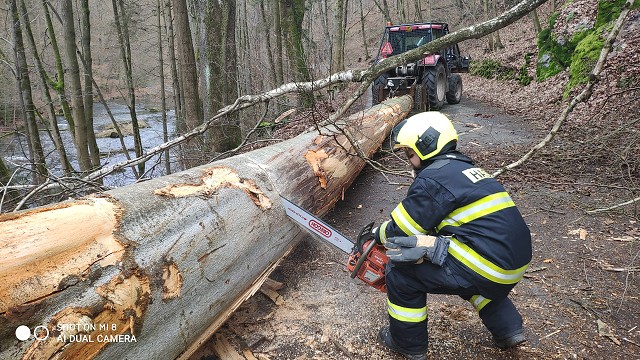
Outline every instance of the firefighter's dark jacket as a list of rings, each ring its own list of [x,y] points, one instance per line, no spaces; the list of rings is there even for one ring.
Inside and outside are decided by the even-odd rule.
[[[506,296],[510,290],[522,277],[532,257],[531,239],[530,232],[519,211],[501,184],[482,169],[476,167],[471,159],[457,151],[451,151],[433,158],[420,169],[405,198],[392,212],[392,219],[381,224],[378,236],[382,242],[392,236],[405,236],[423,233],[434,235],[451,236],[451,241],[447,258],[448,265],[459,273],[468,275],[467,280],[478,288],[483,296],[490,299],[496,299]]]

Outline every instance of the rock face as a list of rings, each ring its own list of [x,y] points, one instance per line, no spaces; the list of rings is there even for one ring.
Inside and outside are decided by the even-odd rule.
[[[411,109],[411,98],[406,96],[392,99],[338,123],[271,146],[170,175],[77,200],[0,216],[0,358],[15,359],[164,358],[187,357],[219,327],[241,303],[257,291],[268,275],[304,234],[286,216],[279,199],[281,194],[321,216],[330,210],[364,167],[364,160],[352,155],[358,152],[368,157],[375,152],[395,124],[404,118]],[[16,329],[22,325],[29,327],[31,335],[26,341],[16,338]]]

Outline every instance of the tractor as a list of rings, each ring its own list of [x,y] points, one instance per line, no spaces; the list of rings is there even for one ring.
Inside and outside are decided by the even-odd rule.
[[[462,94],[462,78],[458,73],[469,71],[469,57],[461,56],[458,44],[454,44],[435,53],[425,53],[423,57],[414,63],[407,63],[390,70],[377,78],[372,85],[372,99],[374,105],[379,103],[388,98],[408,94],[412,95],[414,100],[414,112],[419,112],[431,110],[440,110],[443,106],[445,101],[450,104],[459,104]],[[448,23],[436,22],[427,22],[397,25],[387,25],[381,40],[379,50],[373,63],[377,63],[389,57],[403,53],[416,48],[449,33]]]

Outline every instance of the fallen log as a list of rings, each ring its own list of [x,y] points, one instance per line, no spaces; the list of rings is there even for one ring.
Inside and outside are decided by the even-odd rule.
[[[321,216],[329,211],[365,166],[343,132],[347,132],[363,154],[371,156],[385,139],[393,125],[406,116],[412,106],[408,96],[391,99],[366,111],[351,116],[346,120],[271,146],[170,175],[80,199],[0,216],[0,358],[5,359],[125,359],[152,359],[187,358],[216,331],[241,303],[257,291],[278,263],[305,234],[287,218],[279,200],[281,194]]]

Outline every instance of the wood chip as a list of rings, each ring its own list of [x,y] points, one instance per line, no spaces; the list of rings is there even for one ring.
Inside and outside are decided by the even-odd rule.
[[[274,290],[271,289],[267,287],[261,287],[259,291],[271,299],[275,304],[279,306],[284,304],[284,298]]]
[[[276,281],[270,278],[267,278],[263,284],[263,286],[265,286],[275,291],[282,289],[284,285],[283,284],[283,283]]]
[[[216,333],[215,336],[214,350],[220,359],[231,360],[247,360],[235,350],[224,336],[220,333]]]

